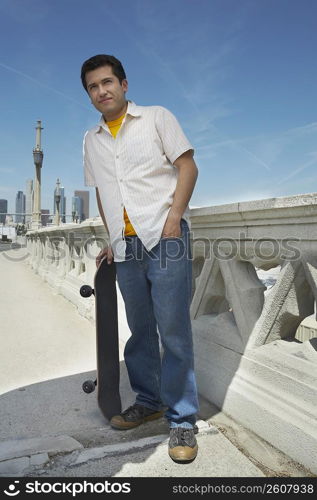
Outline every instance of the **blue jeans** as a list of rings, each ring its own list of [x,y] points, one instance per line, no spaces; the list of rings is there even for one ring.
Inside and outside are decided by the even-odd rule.
[[[127,321],[132,334],[126,343],[124,355],[132,389],[136,394],[136,402],[154,410],[160,410],[163,406],[168,408],[165,415],[171,427],[180,426],[190,428],[195,424],[198,407],[198,400],[194,369],[194,361],[191,323],[189,311],[191,298],[192,265],[189,242],[189,230],[186,221],[181,219],[182,236],[178,238],[162,238],[156,246],[149,252],[145,249],[141,241],[137,236],[127,237],[126,261],[116,263],[118,284],[125,304]],[[159,334],[163,350],[161,358],[159,344]]]

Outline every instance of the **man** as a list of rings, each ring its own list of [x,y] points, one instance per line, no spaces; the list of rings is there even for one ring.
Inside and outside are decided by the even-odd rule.
[[[191,298],[191,260],[189,244],[188,205],[198,174],[193,157],[193,149],[172,113],[160,106],[139,106],[126,99],[128,84],[121,62],[110,55],[97,55],[84,62],[81,72],[81,79],[94,107],[102,114],[99,124],[87,132],[84,139],[84,160],[85,182],[87,186],[95,186],[98,208],[110,240],[110,246],[102,250],[96,260],[97,267],[104,258],[111,264],[113,257],[116,264],[117,280],[124,302],[131,335],[126,344],[124,354],[131,386],[136,395],[135,404],[111,419],[110,425],[116,429],[130,429],[144,422],[157,419],[164,413],[170,427],[169,456],[177,462],[191,461],[196,457],[198,448],[195,436],[197,429],[195,425],[198,401],[194,370],[193,344],[189,310]],[[158,330],[163,350],[162,360],[160,354]]]

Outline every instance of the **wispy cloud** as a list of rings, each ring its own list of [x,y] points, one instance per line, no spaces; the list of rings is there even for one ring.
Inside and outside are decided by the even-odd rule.
[[[310,135],[317,134],[317,122],[313,122],[308,124],[287,129],[278,133],[272,134],[249,136],[244,136],[243,138],[235,139],[220,139],[218,135],[217,136],[218,141],[201,147],[201,149],[218,148],[233,146],[241,146],[247,143],[253,142],[259,145],[263,143],[264,144],[271,145],[271,149],[278,150],[278,146],[282,146],[296,139],[309,136]]]
[[[276,183],[275,185],[278,186],[285,183],[294,177],[295,177],[304,170],[312,166],[317,164],[317,151],[309,152],[308,156],[311,156],[311,159],[306,162],[293,170],[286,176]]]
[[[297,136],[295,137],[300,137],[308,135],[312,133],[317,133],[317,122],[313,122],[308,124],[292,128],[285,131],[282,135],[283,136],[288,137],[292,137]]]
[[[311,137],[314,138],[317,134],[317,122],[313,122],[311,123],[291,128],[276,134],[270,134],[257,138],[253,138],[258,145],[263,150],[265,155],[269,157],[269,162],[272,164],[280,159],[281,157],[288,149],[296,144],[298,149],[300,149],[301,145]],[[316,143],[317,136],[313,142]]]
[[[280,163],[282,154],[285,159],[290,153],[291,148],[296,144],[298,155],[302,154],[304,158],[310,155],[310,159],[294,169],[274,185],[279,186],[298,174],[302,171],[316,163],[316,152],[307,152],[308,143],[304,142],[311,136],[313,139],[317,134],[317,121],[300,126],[291,128],[276,134],[271,134],[244,138],[241,140],[231,143],[232,147],[237,147],[244,148],[243,144],[248,144],[247,150],[251,158],[253,153],[250,149],[250,144],[253,144],[254,156],[257,161],[261,158],[266,158],[263,161],[263,166],[267,166],[269,170],[272,170],[273,166]],[[290,160],[290,168],[292,162]]]
[[[290,152],[296,143],[297,155],[302,156],[302,162],[301,166],[294,168],[275,185],[279,185],[295,176],[303,170],[314,164],[315,160],[315,151],[307,152],[307,148],[316,144],[317,137],[317,122],[311,123],[290,128],[275,134],[264,134],[234,139],[226,138],[220,134],[218,128],[212,140],[207,144],[203,144],[199,146],[199,151],[202,151],[204,156],[212,155],[220,149],[231,149],[246,153],[249,158],[254,160],[257,164],[264,166],[267,170],[271,170],[281,166],[282,157],[284,163],[289,156],[293,156]],[[289,160],[289,168],[296,160],[297,166],[300,160],[292,158]],[[306,156],[310,156],[310,160],[304,161]]]
[[[0,62],[0,67],[4,68],[4,69],[24,78],[41,87],[52,92],[69,101],[85,109],[85,110],[92,111],[92,108],[90,108],[84,105],[83,104],[64,93],[55,88],[49,86],[42,82],[23,72],[13,67],[12,67]]]

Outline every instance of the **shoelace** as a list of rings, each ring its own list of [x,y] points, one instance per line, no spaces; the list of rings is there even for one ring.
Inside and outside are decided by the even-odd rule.
[[[133,405],[129,407],[123,412],[122,411],[122,415],[128,415],[135,416],[137,417],[141,415],[139,414],[143,414],[142,407],[139,407],[135,405]]]
[[[177,434],[178,442],[183,446],[190,444],[185,440],[188,438],[190,438],[191,433],[191,429],[187,429],[178,427],[177,430]]]

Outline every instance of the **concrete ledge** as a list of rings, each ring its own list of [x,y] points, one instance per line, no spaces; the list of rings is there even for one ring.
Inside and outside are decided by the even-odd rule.
[[[1,462],[0,463],[0,478],[1,476],[22,475],[30,466],[30,458],[28,457],[23,457],[15,459],[9,460],[8,460]]]
[[[22,439],[10,440],[0,442],[0,461],[5,461],[47,452],[50,455],[61,453],[71,452],[75,450],[82,449],[83,447],[80,443],[71,437],[62,434],[61,436],[41,438]]]
[[[309,342],[297,343],[279,340],[248,351],[241,355],[228,348],[212,342],[211,337],[208,344],[202,340],[197,330],[195,338],[195,349],[198,387],[201,394],[208,400],[212,402],[235,420],[312,472],[316,474],[317,470],[317,415],[315,403],[317,395],[316,388],[317,375],[316,366],[317,354]]]
[[[185,464],[179,464],[172,461],[168,455],[168,434],[163,434],[136,440],[122,442],[114,445],[91,449],[83,452],[75,452],[70,456],[65,456],[57,459],[50,468],[46,468],[41,477],[144,477],[261,477],[265,476],[260,468],[255,465],[236,447],[214,427],[204,422],[197,436],[199,451],[197,457],[193,462]]]
[[[37,467],[42,466],[49,462],[49,457],[47,453],[42,453],[34,455],[28,458],[28,456],[4,461],[0,462],[0,476],[20,476],[24,475],[24,473],[30,469]]]
[[[136,452],[145,448],[158,445],[169,440],[166,434],[161,435],[146,437],[131,441],[126,441],[114,444],[88,449],[80,452],[72,463],[72,465],[76,465],[87,462],[89,460],[97,459],[107,457],[105,456],[116,454],[116,455],[128,453],[132,451]],[[200,419],[197,423],[199,430],[199,434],[215,434],[219,431],[214,427],[209,425]]]

